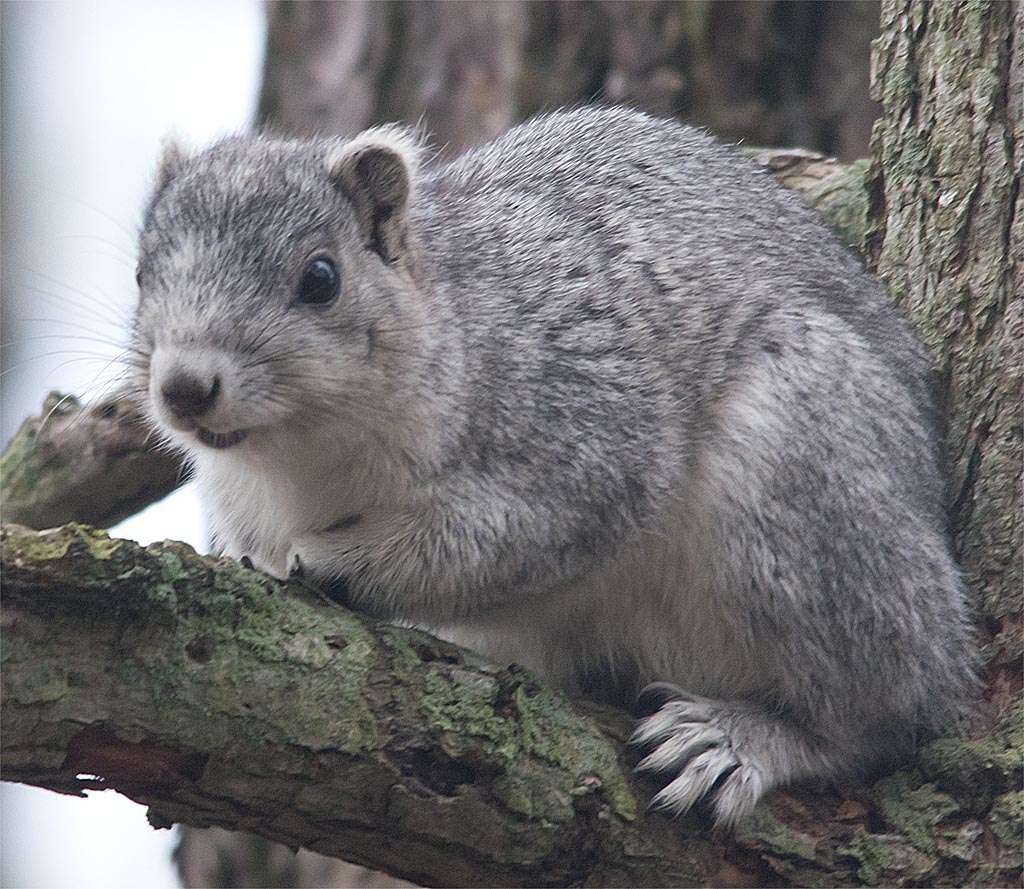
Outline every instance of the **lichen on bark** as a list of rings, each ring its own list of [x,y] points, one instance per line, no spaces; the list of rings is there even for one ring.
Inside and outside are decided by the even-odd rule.
[[[1022,345],[1024,341],[1024,196],[1019,188],[1024,170],[1024,100],[1021,95],[1024,16],[1021,4],[987,0],[966,3],[891,0],[883,5],[882,35],[876,48],[874,88],[885,112],[874,130],[868,185],[871,207],[867,246],[870,261],[935,358],[937,380],[949,424],[947,438],[952,475],[951,509],[958,554],[970,578],[989,663],[1016,666],[1024,648],[1020,610],[1022,579],[1020,491],[1022,458]]]
[[[0,461],[0,505],[5,522],[19,522],[35,528],[51,527],[73,519],[108,527],[167,495],[179,485],[184,473],[178,456],[152,446],[152,432],[142,420],[138,407],[118,393],[95,404],[83,405],[75,397],[50,393],[39,416],[27,419],[13,437]]]
[[[865,789],[773,795],[733,837],[710,833],[698,815],[676,822],[643,811],[650,789],[631,774],[628,715],[581,702],[571,703],[518,668],[503,669],[418,631],[380,625],[326,602],[297,582],[284,584],[225,559],[198,556],[183,544],[167,542],[143,549],[85,526],[71,525],[43,533],[6,525],[3,534],[3,777],[70,793],[112,787],[149,806],[153,823],[229,826],[358,862],[431,885],[640,885],[913,883],[924,880],[999,885],[1020,865],[1011,845],[1020,808],[1020,727],[1010,714],[984,739],[942,739],[925,748],[916,767]],[[986,833],[984,849],[967,841]]]

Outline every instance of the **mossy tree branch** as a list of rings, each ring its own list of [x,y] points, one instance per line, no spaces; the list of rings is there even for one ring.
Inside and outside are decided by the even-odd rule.
[[[159,544],[146,550],[79,525],[39,534],[13,525],[4,529],[3,777],[69,793],[109,786],[148,806],[154,824],[185,823],[239,828],[380,868],[432,885],[699,884],[729,864],[705,835],[678,844],[673,826],[645,824],[629,768],[620,761],[629,720],[614,712],[591,720],[520,671],[499,669],[425,634],[379,625],[229,561],[198,557],[182,544]]]
[[[152,435],[135,405],[116,394],[94,405],[81,405],[76,398],[52,393],[47,399],[39,416],[26,419],[9,444],[0,462],[0,505],[4,520],[38,528],[48,528],[74,520],[108,528],[171,493],[182,481],[183,471],[179,457],[151,446]]]
[[[566,701],[517,669],[498,669],[472,654],[418,632],[374,623],[320,599],[295,583],[285,585],[227,560],[197,556],[183,544],[163,543],[145,549],[78,524],[42,533],[7,525],[3,531],[3,777],[67,793],[111,787],[150,807],[152,823],[228,826],[381,869],[429,885],[840,885],[920,881],[1000,885],[1016,865],[1014,838],[1019,760],[1010,718],[980,742],[941,741],[926,748],[919,767],[861,791],[775,795],[735,837],[712,835],[695,817],[676,823],[642,811],[649,791],[632,776],[627,714]]]

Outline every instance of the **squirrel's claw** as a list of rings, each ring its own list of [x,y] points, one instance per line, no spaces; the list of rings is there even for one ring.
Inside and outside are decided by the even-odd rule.
[[[672,700],[692,697],[675,684],[664,682],[653,682],[644,687],[639,693],[636,699],[635,706],[637,712],[643,715],[650,715],[656,712],[665,704]]]

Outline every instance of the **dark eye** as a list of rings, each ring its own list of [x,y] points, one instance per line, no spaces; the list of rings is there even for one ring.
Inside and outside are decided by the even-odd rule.
[[[321,257],[312,260],[308,263],[302,273],[297,292],[296,302],[311,305],[325,305],[330,303],[338,296],[340,289],[340,275],[334,262],[327,258]]]

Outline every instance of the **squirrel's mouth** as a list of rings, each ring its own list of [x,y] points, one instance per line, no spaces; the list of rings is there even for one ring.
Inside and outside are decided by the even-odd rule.
[[[214,449],[225,449],[233,446],[245,439],[248,434],[248,430],[239,430],[231,432],[220,433],[212,432],[201,427],[196,428],[197,439],[203,444]]]

